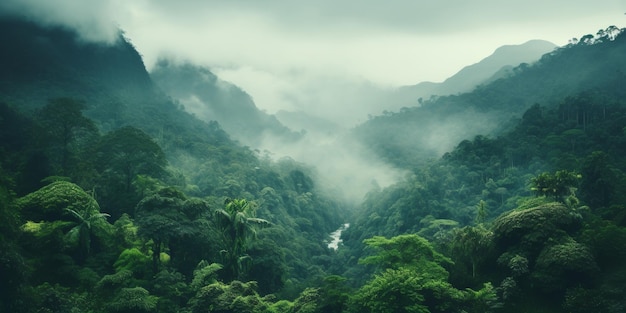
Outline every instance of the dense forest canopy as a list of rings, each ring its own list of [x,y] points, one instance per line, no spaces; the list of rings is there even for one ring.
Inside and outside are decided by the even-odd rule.
[[[216,121],[191,115],[173,98],[154,84],[137,51],[123,35],[112,45],[79,42],[73,32],[2,16],[0,27],[0,121],[0,311],[8,312],[466,312],[624,312],[626,272],[626,110],[624,81],[626,40],[623,30],[613,26],[556,50],[534,64],[522,64],[509,75],[467,93],[433,98],[416,107],[380,115],[355,128],[351,134],[386,160],[407,171],[405,178],[386,188],[373,188],[355,208],[320,183],[314,167],[289,158],[274,160],[266,153],[239,144]],[[297,141],[298,137],[260,114],[238,88],[229,96],[242,98],[251,114]],[[337,250],[329,248],[330,233],[347,223]],[[207,92],[206,98],[227,96],[211,94],[200,82],[193,92]],[[218,79],[201,68],[187,67],[188,71]],[[173,70],[156,72],[164,83]],[[247,130],[263,128],[263,122]]]

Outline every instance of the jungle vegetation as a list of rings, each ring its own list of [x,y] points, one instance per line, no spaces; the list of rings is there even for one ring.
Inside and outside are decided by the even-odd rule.
[[[317,182],[315,168],[288,158],[274,160],[267,153],[247,147],[232,139],[216,122],[204,122],[186,112],[153,84],[137,52],[124,37],[113,47],[76,43],[71,32],[4,17],[0,29],[5,48],[0,55],[0,199],[0,312],[299,312],[623,312],[626,307],[626,166],[625,37],[622,30],[611,27],[562,47],[534,64],[521,64],[513,74],[468,93],[431,99],[421,106],[379,116],[354,129],[354,135],[382,157],[408,172],[404,179],[386,188],[374,188],[359,205],[344,203]],[[440,157],[420,143],[429,124],[465,116],[468,138],[462,138]],[[330,233],[349,221],[338,250],[327,248]],[[473,133],[470,123],[490,124],[488,133]],[[415,134],[409,138],[392,138],[393,134]]]

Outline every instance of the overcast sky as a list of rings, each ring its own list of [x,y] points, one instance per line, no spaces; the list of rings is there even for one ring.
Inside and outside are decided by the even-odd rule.
[[[150,67],[158,57],[170,56],[208,66],[222,78],[238,84],[253,96],[258,106],[272,113],[280,109],[293,110],[335,97],[350,101],[350,96],[368,88],[368,83],[384,86],[410,85],[423,81],[442,81],[465,66],[479,61],[493,52],[497,47],[507,44],[520,44],[532,39],[545,39],[562,46],[571,38],[595,32],[610,25],[625,27],[626,0],[590,0],[586,1],[546,0],[505,1],[499,0],[389,0],[385,1],[363,0],[316,0],[312,1],[284,0],[151,0],[1,0],[0,9],[27,15],[50,24],[60,23],[80,30],[87,40],[108,40],[115,34],[115,27],[120,26],[143,56],[146,66]]]

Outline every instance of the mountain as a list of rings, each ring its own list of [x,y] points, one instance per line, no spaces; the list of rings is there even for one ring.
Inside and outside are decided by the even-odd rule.
[[[445,96],[433,97],[424,101],[420,107],[404,108],[399,112],[378,116],[356,127],[354,133],[357,138],[393,164],[403,167],[422,162],[430,158],[436,158],[449,151],[459,142],[479,134],[486,135],[494,135],[510,126],[510,120],[519,119],[526,109],[537,103],[555,106],[566,97],[586,91],[594,92],[600,90],[614,97],[622,97],[626,94],[623,84],[625,80],[626,64],[623,57],[626,52],[626,40],[618,28],[610,28],[597,38],[585,36],[586,40],[557,49],[543,56],[540,60],[531,64],[523,63],[509,71],[505,76],[478,87],[471,92]]]
[[[114,44],[84,43],[70,30],[14,20],[0,20],[1,57],[0,62],[0,275],[0,312],[9,312],[303,312],[551,312],[622,312],[626,304],[626,207],[626,147],[625,30],[609,29],[544,55],[538,62],[501,70],[501,75],[467,93],[429,98],[420,106],[378,116],[356,128],[342,147],[327,144],[314,156],[331,162],[335,173],[347,167],[361,172],[376,166],[368,152],[355,147],[362,141],[384,158],[405,169],[402,179],[387,187],[373,181],[364,201],[348,214],[346,205],[320,190],[315,169],[288,158],[276,161],[230,139],[217,122],[199,120],[154,84],[138,53],[122,35]],[[255,110],[245,93],[229,85],[225,86],[207,70],[192,67],[190,76],[199,75],[195,92],[211,90],[206,99],[217,99],[225,112],[231,99],[240,110]],[[336,251],[328,248],[329,233],[341,226],[343,242]],[[363,164],[336,162],[347,150],[365,157]],[[352,187],[360,180],[353,175],[336,185]],[[25,189],[25,177],[41,186]]]
[[[479,85],[487,83],[503,76],[512,68],[524,63],[531,63],[537,61],[541,56],[554,50],[557,46],[550,42],[542,40],[532,40],[519,45],[506,45],[498,48],[489,56],[474,64],[466,66],[458,72],[441,83],[431,82],[422,82],[415,85],[402,87],[397,90],[397,101],[392,109],[396,109],[418,105],[420,101],[426,100],[432,96],[442,96],[460,93],[468,92]]]
[[[231,142],[229,136],[218,127],[201,122],[180,109],[152,82],[139,53],[121,31],[115,43],[84,42],[74,31],[56,26],[41,26],[33,22],[5,16],[0,19],[0,39],[3,43],[3,49],[0,49],[0,100],[24,112],[32,114],[55,98],[70,98],[83,103],[85,107],[84,114],[96,122],[101,131],[110,131],[126,125],[132,125],[159,139],[164,147],[173,146],[175,136],[166,130],[176,129],[197,136],[194,140],[218,142],[227,144]]]
[[[44,283],[40,278],[57,285],[78,286],[73,277],[53,270],[59,263],[47,263],[38,261],[57,258],[71,271],[97,263],[87,289],[95,290],[95,284],[105,275],[116,273],[113,266],[123,252],[132,248],[146,261],[161,249],[171,257],[171,262],[162,264],[167,273],[176,273],[181,281],[191,280],[198,264],[223,262],[221,251],[228,248],[213,216],[232,199],[244,199],[251,204],[245,213],[271,222],[269,229],[259,229],[259,241],[248,247],[250,275],[247,279],[258,281],[258,292],[296,295],[311,281],[321,280],[327,267],[324,263],[332,252],[327,246],[328,235],[343,224],[346,205],[323,191],[311,167],[287,158],[276,161],[236,141],[215,121],[204,121],[188,112],[155,84],[146,69],[139,53],[121,32],[115,43],[83,42],[72,29],[45,25],[0,15],[0,134],[0,217],[11,216],[15,239],[26,219],[14,202],[20,197],[49,191],[62,184],[72,192],[88,190],[94,204],[88,207],[104,211],[110,218],[101,222],[111,236],[123,235],[111,224],[119,220],[133,230],[138,246],[127,246],[116,237],[94,239],[87,265],[83,264],[84,258],[73,259],[71,243],[55,242],[53,256],[37,250],[21,259],[20,251],[10,256],[19,264],[33,264],[33,268],[15,270],[0,263],[0,277],[11,271],[28,278],[15,279],[10,286],[2,280],[0,290],[29,289]],[[189,67],[187,74],[204,77],[193,83],[203,99],[216,99],[222,114],[244,115],[255,128],[245,130],[249,133],[267,127],[291,136],[290,131],[256,109],[248,96],[238,88],[221,82],[207,70]],[[183,237],[161,242],[148,239],[144,236],[152,224],[156,228],[185,220],[189,222],[173,231]],[[180,203],[185,199],[192,200],[189,207],[168,208],[145,219],[137,216],[138,204],[147,198],[155,204]],[[60,226],[53,231],[56,239],[62,240],[72,219],[63,209],[72,199],[55,206],[60,210],[49,222]],[[0,312],[30,312],[38,309],[5,309],[5,305],[30,302],[26,294],[0,296]],[[0,239],[0,258],[4,259],[7,245],[17,252],[23,242],[5,237],[3,224]],[[155,271],[144,277],[139,270],[131,275],[151,286]],[[44,195],[43,200],[58,201],[54,196]],[[43,209],[35,203],[31,209],[36,212]],[[39,276],[47,272],[56,277]]]
[[[150,74],[154,82],[165,92],[179,103],[184,106],[185,110],[193,114],[200,119],[207,122],[216,121],[232,136],[244,144],[258,148],[258,144],[265,136],[269,136],[292,140],[299,136],[283,125],[273,116],[258,109],[250,96],[237,86],[219,79],[216,75],[206,68],[193,65],[189,63],[177,64],[172,61],[160,60],[152,70]]]
[[[352,85],[348,84],[343,86],[329,86],[329,89],[338,88],[331,96],[316,95],[319,103],[299,109],[304,112],[280,112],[275,115],[281,122],[294,130],[304,129],[309,132],[322,133],[337,129],[333,124],[343,129],[351,128],[367,121],[369,117],[379,115],[385,112],[396,112],[405,107],[414,107],[433,96],[441,96],[468,92],[479,85],[487,83],[510,74],[511,69],[523,63],[531,63],[537,60],[544,54],[554,50],[556,46],[550,42],[539,40],[532,40],[523,44],[502,46],[491,55],[475,64],[467,66],[443,82],[422,82],[415,85],[396,88],[386,88],[367,82]]]
[[[47,101],[47,97],[64,96],[94,100],[98,98],[98,103],[90,103],[91,107],[103,105],[107,102],[141,101],[148,99],[155,93],[155,89],[144,66],[140,55],[121,33],[117,41],[111,45],[81,41],[76,34],[60,27],[42,27],[34,23],[3,16],[0,20],[0,38],[3,43],[3,48],[0,52],[0,91],[5,97],[13,97],[22,106],[26,106],[31,109]],[[32,89],[40,90],[33,94]]]
[[[370,260],[372,243],[389,238],[399,240],[384,246],[401,252],[404,247],[399,241],[415,234],[425,238],[451,259],[449,280],[452,285],[478,289],[487,279],[500,291],[510,290],[515,296],[500,296],[497,301],[503,312],[606,312],[625,307],[623,285],[626,279],[622,250],[626,241],[626,159],[623,154],[626,149],[626,91],[624,87],[626,66],[626,29],[611,28],[558,49],[534,63],[516,67],[507,75],[467,93],[429,99],[419,108],[409,108],[372,119],[355,130],[356,135],[376,152],[395,164],[410,170],[411,174],[390,187],[371,191],[350,220],[350,227],[342,233],[344,261],[350,264],[344,275],[358,279],[371,276],[366,268],[357,266],[357,260]],[[584,259],[589,266],[570,267],[573,261]],[[590,299],[603,299],[590,306]]]

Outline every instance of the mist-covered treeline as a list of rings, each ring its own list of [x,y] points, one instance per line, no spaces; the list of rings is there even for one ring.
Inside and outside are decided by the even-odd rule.
[[[386,188],[373,188],[356,208],[343,203],[340,190],[324,186],[314,167],[289,158],[273,159],[270,153],[239,145],[215,121],[200,121],[153,85],[138,53],[124,37],[107,46],[77,41],[75,33],[59,28],[42,28],[33,23],[3,18],[0,34],[8,47],[0,57],[4,71],[0,88],[0,306],[3,312],[493,312],[623,312],[624,306],[626,233],[625,192],[626,105],[623,99],[623,35],[613,28],[583,39],[546,56],[537,64],[520,66],[514,75],[480,87],[471,93],[428,100],[423,106],[376,117],[353,131],[383,158],[409,172],[404,179]],[[337,251],[328,248],[329,233],[349,221]]]
[[[113,46],[78,42],[72,32],[58,28],[41,28],[33,23],[4,18],[3,38],[9,49],[5,50],[1,107],[0,140],[0,172],[2,176],[2,309],[8,312],[67,311],[71,310],[113,312],[161,310],[175,312],[204,300],[193,300],[203,287],[233,288],[235,294],[260,299],[261,295],[274,294],[292,300],[307,286],[323,278],[331,251],[327,246],[328,234],[343,223],[347,208],[316,188],[314,169],[290,159],[272,160],[265,154],[239,145],[214,122],[203,122],[188,114],[154,87],[137,53],[123,37]],[[243,292],[240,281],[253,281]],[[39,49],[34,45],[48,44],[53,49]],[[146,83],[140,86],[129,73]],[[108,68],[100,72],[100,61]]]
[[[600,92],[610,99],[624,97],[623,83],[625,76],[621,69],[625,67],[624,60],[620,56],[625,54],[624,35],[618,36],[622,31],[613,26],[599,31],[597,35],[585,35],[569,44],[543,56],[539,61],[533,64],[520,64],[507,76],[476,88],[473,92],[446,96],[436,96],[429,99],[414,99],[419,106],[404,108],[397,112],[388,111],[356,127],[353,133],[361,141],[375,152],[393,164],[402,168],[411,168],[416,164],[432,158],[438,158],[455,147],[460,141],[471,138],[476,135],[496,136],[502,131],[512,126],[528,108],[535,104],[554,105],[569,96],[574,96],[583,92]]]
[[[463,140],[440,158],[427,160],[421,155],[411,155],[416,151],[429,151],[421,144],[422,135],[417,135],[414,141],[377,150],[399,165],[414,169],[405,179],[388,188],[371,191],[355,215],[350,228],[344,232],[341,254],[347,264],[345,276],[355,277],[355,285],[368,284],[368,277],[376,268],[359,267],[357,260],[367,259],[373,250],[367,248],[370,238],[381,235],[391,239],[404,234],[416,234],[430,241],[438,251],[451,258],[453,263],[448,264],[449,280],[456,287],[480,288],[487,281],[494,286],[498,300],[491,309],[512,312],[544,311],[549,312],[619,311],[624,308],[623,295],[618,286],[624,282],[623,254],[625,217],[626,164],[622,154],[626,146],[625,128],[626,104],[623,99],[623,58],[613,59],[624,46],[623,35],[607,38],[610,28],[599,38],[574,43],[543,58],[539,63],[519,69],[517,75],[477,89],[473,93],[433,100],[424,106],[376,118],[355,131],[365,131],[364,139],[372,131],[388,136],[389,125],[397,133],[408,134],[412,128],[424,130],[424,125],[416,122],[457,113],[451,112],[441,115],[437,106],[470,99],[483,99],[486,95],[495,100],[475,103],[499,103],[499,108],[480,107],[480,111],[497,116],[503,120],[493,125],[489,136],[479,135]],[[543,79],[547,90],[561,86],[562,98],[547,96],[540,98],[535,92],[527,98],[537,100],[517,118],[510,118],[520,103],[508,99],[511,86]],[[563,74],[563,80],[549,78],[555,71]],[[488,122],[469,118],[464,125]],[[604,241],[605,236],[613,236],[613,246]],[[542,88],[525,85],[530,90],[544,92]],[[387,141],[371,140],[376,144],[391,144]],[[466,132],[470,133],[476,129],[469,127]]]

